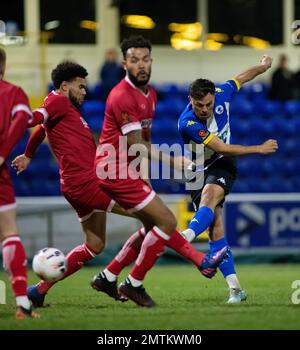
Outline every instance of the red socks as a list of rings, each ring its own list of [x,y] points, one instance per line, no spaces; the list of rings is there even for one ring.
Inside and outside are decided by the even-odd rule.
[[[197,250],[176,230],[175,230],[168,241],[166,242],[166,246],[170,247],[178,253],[183,257],[194,263],[197,267],[199,267],[205,255]]]
[[[122,270],[127,266],[131,264],[138,256],[144,239],[145,233],[144,228],[140,229],[132,235],[130,237],[126,242],[119,253],[117,255],[106,268],[115,275],[119,275]]]
[[[97,254],[94,250],[85,243],[81,245],[76,247],[68,253],[66,257],[67,261],[67,270],[64,276],[64,278],[74,273],[80,269],[81,269],[84,264],[89,261],[93,259]]]
[[[152,230],[147,233],[142,244],[140,253],[135,264],[130,273],[130,275],[137,280],[142,281],[144,278],[148,270],[150,270],[155,263],[158,258],[163,252],[165,246],[170,247],[182,256],[187,259],[194,263],[198,267],[199,267],[205,255],[203,253],[199,252],[176,230],[170,237],[162,231],[157,227],[154,227]]]
[[[27,296],[27,263],[25,250],[19,236],[10,236],[2,241],[3,255],[3,264],[5,269],[8,273],[11,281],[13,291],[16,297],[21,296]]]
[[[97,254],[94,250],[85,243],[81,245],[76,247],[72,250],[70,251],[66,257],[67,261],[67,270],[63,278],[63,279],[74,273],[80,269],[87,262],[93,259]],[[39,293],[44,294],[57,282],[53,282],[45,281],[42,280],[37,284]]]
[[[140,281],[143,280],[148,270],[152,268],[159,256],[163,253],[166,242],[170,237],[167,235],[157,227],[155,226],[152,230],[147,233],[142,244],[140,252],[134,266],[130,272],[130,276]]]

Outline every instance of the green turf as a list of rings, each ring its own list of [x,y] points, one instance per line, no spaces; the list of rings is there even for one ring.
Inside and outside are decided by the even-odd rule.
[[[293,291],[291,285],[294,280],[300,280],[300,267],[296,265],[263,265],[239,266],[238,271],[242,282],[249,295],[248,300],[240,305],[226,305],[227,295],[227,289],[224,281],[220,273],[212,280],[208,280],[200,276],[196,269],[189,265],[167,266],[159,266],[154,268],[147,277],[145,285],[149,293],[159,305],[156,309],[142,309],[131,302],[123,303],[116,302],[105,295],[89,288],[89,279],[97,271],[93,268],[86,268],[54,287],[46,298],[52,307],[40,309],[42,319],[36,320],[14,321],[14,300],[9,289],[7,296],[7,305],[0,305],[0,329],[134,329],[176,329],[201,329],[300,329],[300,305],[294,305],[291,301],[291,295]],[[29,283],[37,281],[36,277],[30,272]],[[7,281],[6,275],[0,271],[0,279]]]

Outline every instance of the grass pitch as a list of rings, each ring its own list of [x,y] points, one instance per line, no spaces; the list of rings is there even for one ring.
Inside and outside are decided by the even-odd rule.
[[[180,330],[251,329],[300,329],[300,304],[296,305],[291,302],[292,293],[296,291],[291,287],[293,280],[300,280],[300,267],[296,265],[264,265],[238,266],[238,272],[243,286],[248,294],[248,300],[239,305],[226,305],[228,295],[227,286],[220,273],[212,280],[204,279],[196,269],[189,265],[156,266],[147,276],[145,286],[148,292],[159,305],[157,308],[150,309],[140,308],[130,301],[126,303],[116,302],[102,293],[98,293],[89,286],[89,280],[98,270],[94,268],[85,268],[64,281],[54,286],[47,296],[47,302],[52,305],[47,308],[40,309],[41,320],[14,321],[14,314],[15,302],[9,287],[7,291],[7,305],[0,305],[0,329],[36,329],[121,330],[141,330],[160,329]],[[0,272],[0,280],[4,280],[8,287],[8,280],[5,272]],[[29,275],[29,283],[38,282],[32,271]],[[120,282],[125,277],[125,271],[121,276]]]

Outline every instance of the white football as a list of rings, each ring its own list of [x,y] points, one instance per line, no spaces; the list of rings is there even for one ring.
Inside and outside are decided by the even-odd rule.
[[[67,269],[67,263],[65,255],[57,248],[45,248],[41,250],[34,256],[32,264],[33,271],[43,280],[50,281],[56,281],[62,278]]]

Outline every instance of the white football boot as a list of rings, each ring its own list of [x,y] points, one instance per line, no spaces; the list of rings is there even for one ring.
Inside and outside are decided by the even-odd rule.
[[[247,299],[247,295],[245,291],[241,289],[234,288],[230,288],[229,293],[229,298],[227,302],[229,304],[238,304]]]

